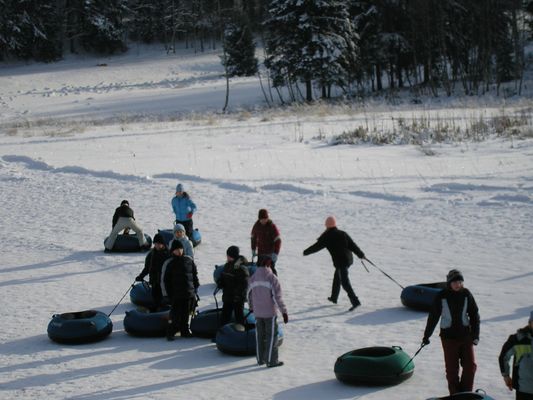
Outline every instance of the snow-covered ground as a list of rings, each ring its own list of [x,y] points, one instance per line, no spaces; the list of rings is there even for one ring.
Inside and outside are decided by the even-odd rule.
[[[475,385],[500,400],[514,397],[504,386],[497,365],[497,355],[507,336],[526,323],[531,309],[533,221],[533,140],[492,139],[486,142],[433,145],[434,156],[428,156],[416,146],[331,146],[316,138],[353,128],[363,120],[385,121],[413,112],[404,106],[394,110],[383,107],[327,115],[252,113],[221,117],[212,112],[223,105],[224,86],[217,54],[170,56],[131,51],[128,55],[104,60],[76,58],[52,65],[0,66],[1,124],[19,124],[17,129],[7,128],[0,138],[0,250],[0,285],[3,289],[0,340],[0,398],[5,399],[129,399],[133,398],[172,399],[254,398],[259,399],[422,399],[447,393],[441,346],[437,334],[415,359],[415,375],[395,387],[351,387],[336,381],[332,365],[342,353],[359,347],[399,345],[411,356],[419,348],[426,316],[401,306],[399,287],[373,267],[368,274],[358,263],[349,272],[363,305],[352,313],[343,291],[338,306],[327,303],[333,271],[327,252],[303,258],[301,252],[321,234],[326,215],[336,214],[340,228],[348,231],[370,259],[403,285],[441,281],[452,267],[460,268],[479,305],[482,320],[480,345],[476,348],[478,367]],[[129,336],[123,330],[124,311],[133,308],[127,297],[111,316],[115,327],[111,336],[100,343],[76,346],[59,345],[49,340],[45,332],[52,314],[93,308],[109,313],[143,267],[144,254],[104,254],[102,241],[109,232],[112,213],[121,200],[127,198],[147,233],[172,226],[171,199],[177,182],[182,182],[199,207],[195,222],[204,238],[196,253],[200,274],[201,309],[214,307],[212,269],[224,260],[226,247],[235,243],[249,256],[249,233],[259,208],[266,207],[282,233],[283,244],[278,269],[290,317],[280,355],[286,366],[270,370],[256,366],[253,359],[223,355],[208,339],[141,339]],[[231,106],[252,108],[264,99],[255,78],[235,81]],[[440,104],[439,115],[476,116],[491,112],[457,100],[449,109]],[[148,118],[139,122],[118,121],[121,113],[147,112]],[[57,129],[39,120],[74,118]],[[531,101],[524,97],[505,107],[523,110]],[[190,116],[157,123],[156,114]],[[113,116],[113,124],[100,123]]]

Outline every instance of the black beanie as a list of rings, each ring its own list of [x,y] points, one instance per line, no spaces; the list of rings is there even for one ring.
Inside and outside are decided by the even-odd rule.
[[[464,281],[463,275],[462,275],[461,271],[460,271],[456,269],[453,269],[448,272],[447,277],[446,279],[448,284],[455,281]]]
[[[156,243],[164,244],[166,246],[165,240],[164,240],[163,236],[159,233],[158,233],[154,236],[153,241],[154,245]]]
[[[180,240],[173,240],[171,246],[170,252],[172,253],[175,249],[183,249],[183,245]]]
[[[236,246],[230,246],[227,250],[226,252],[227,256],[232,257],[230,258],[236,259],[239,257],[240,253],[240,249]]]
[[[120,205],[122,206],[127,205],[125,206],[129,206],[129,204],[128,200],[122,200],[121,204]]]

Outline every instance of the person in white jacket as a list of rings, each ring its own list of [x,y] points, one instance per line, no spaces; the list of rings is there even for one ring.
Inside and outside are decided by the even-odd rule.
[[[283,362],[278,360],[278,347],[277,338],[278,334],[277,315],[278,310],[281,312],[285,325],[288,321],[288,316],[287,309],[283,300],[281,287],[277,277],[270,268],[271,262],[270,258],[264,258],[259,266],[248,282],[248,301],[250,310],[253,311],[256,319],[256,355],[258,365],[267,365],[267,367],[275,367],[282,366]]]

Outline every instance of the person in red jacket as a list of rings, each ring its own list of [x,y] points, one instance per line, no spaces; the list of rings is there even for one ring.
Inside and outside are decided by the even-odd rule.
[[[281,239],[279,230],[269,217],[268,211],[265,209],[260,209],[258,213],[258,218],[253,227],[251,233],[251,241],[252,259],[257,255],[257,262],[260,266],[267,258],[270,262],[270,266],[273,273],[277,276],[275,265],[277,261],[281,246]]]

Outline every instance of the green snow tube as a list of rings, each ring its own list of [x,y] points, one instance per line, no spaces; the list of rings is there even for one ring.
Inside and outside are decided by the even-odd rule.
[[[358,349],[344,354],[338,358],[333,369],[338,380],[349,384],[373,386],[378,385],[395,385],[411,377],[414,371],[414,365],[410,358],[400,347],[394,346],[390,347],[371,347]]]

